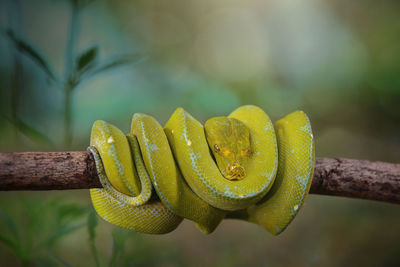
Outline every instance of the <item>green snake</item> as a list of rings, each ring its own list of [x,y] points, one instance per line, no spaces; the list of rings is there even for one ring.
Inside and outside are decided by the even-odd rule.
[[[308,194],[313,174],[315,157],[313,136],[309,119],[302,111],[293,112],[273,124],[267,114],[259,107],[248,105],[237,108],[229,116],[211,118],[203,125],[182,108],[177,108],[163,128],[152,116],[141,114],[134,114],[130,132],[126,135],[116,127],[104,121],[96,121],[92,129],[89,149],[95,158],[98,175],[103,188],[90,189],[92,202],[97,213],[105,220],[117,226],[149,234],[163,234],[174,230],[184,218],[194,222],[200,231],[207,234],[212,232],[224,218],[235,218],[258,224],[274,235],[281,233],[296,215]]]

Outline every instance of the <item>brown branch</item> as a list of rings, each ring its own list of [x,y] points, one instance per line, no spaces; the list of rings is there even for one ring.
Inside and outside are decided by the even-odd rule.
[[[96,171],[92,155],[87,151],[80,152],[34,152],[12,153],[0,153],[0,191],[19,190],[56,190],[79,189],[97,188],[101,187]],[[311,187],[310,193],[314,194],[331,195],[367,199],[396,203],[400,204],[400,164],[338,158],[334,159],[328,158],[317,158],[314,175]]]
[[[98,178],[95,165],[94,160],[90,152],[86,151],[78,152],[33,152],[11,153],[0,153],[0,191],[19,190],[55,190],[84,189],[102,187]]]
[[[329,195],[349,197],[382,201],[400,204],[400,164],[389,163],[376,161],[360,160],[340,158],[330,159],[332,158],[317,158],[315,168],[314,175],[310,191],[313,194]]]

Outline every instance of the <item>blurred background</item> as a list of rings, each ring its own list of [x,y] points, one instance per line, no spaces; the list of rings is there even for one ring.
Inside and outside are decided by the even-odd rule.
[[[240,105],[255,104],[264,109],[274,121],[295,110],[302,109],[310,116],[316,140],[316,155],[320,157],[342,157],[399,162],[400,155],[400,2],[388,0],[375,1],[311,0],[298,1],[286,0],[235,0],[205,1],[183,0],[96,1],[84,0],[13,1],[0,0],[0,152],[85,150],[88,145],[91,126],[96,119],[107,120],[125,131],[129,130],[131,116],[136,112],[151,114],[163,124],[178,106],[182,106],[203,123],[208,117],[225,115]],[[0,263],[5,266],[146,266],[150,265],[173,266],[238,266],[248,264],[258,266],[400,266],[400,206],[370,201],[313,195],[309,196],[302,210],[287,230],[276,238],[257,226],[239,221],[225,220],[212,235],[204,236],[187,220],[174,232],[161,236],[146,235],[118,229],[98,218],[93,211],[87,189],[61,192],[0,192]]]

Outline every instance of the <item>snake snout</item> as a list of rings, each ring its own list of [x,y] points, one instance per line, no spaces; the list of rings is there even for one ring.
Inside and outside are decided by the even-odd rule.
[[[244,167],[239,164],[241,163],[235,162],[234,164],[230,165],[227,166],[225,173],[225,178],[229,179],[230,180],[241,180],[246,177],[246,172]]]

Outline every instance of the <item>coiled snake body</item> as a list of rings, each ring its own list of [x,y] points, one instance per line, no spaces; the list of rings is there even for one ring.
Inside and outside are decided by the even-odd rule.
[[[182,108],[178,108],[163,127],[151,116],[143,114],[135,114],[132,119],[131,132],[126,135],[114,126],[103,121],[96,121],[92,129],[90,149],[94,156],[100,180],[104,188],[90,190],[93,205],[99,215],[107,221],[118,226],[146,233],[160,234],[172,231],[186,218],[195,222],[197,227],[204,233],[210,233],[216,228],[223,218],[237,218],[258,224],[273,234],[278,234],[284,230],[297,213],[308,193],[313,175],[314,161],[314,142],[310,123],[306,115],[300,110],[290,114],[273,124],[265,112],[255,106],[242,106],[234,111],[227,117],[212,118],[205,123],[205,127]]]

